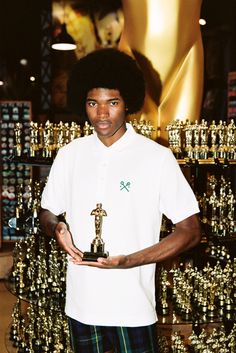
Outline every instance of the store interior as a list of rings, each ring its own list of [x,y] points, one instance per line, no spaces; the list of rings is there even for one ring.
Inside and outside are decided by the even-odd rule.
[[[1,4],[0,21],[0,79],[1,169],[0,272],[0,353],[19,353],[49,351],[70,353],[69,330],[63,310],[65,289],[65,255],[59,248],[54,240],[45,239],[38,224],[38,214],[40,207],[40,197],[53,160],[59,148],[75,138],[91,134],[93,129],[84,118],[76,115],[68,109],[66,99],[66,83],[71,68],[76,61],[91,51],[106,47],[127,48],[125,33],[131,29],[126,25],[128,17],[124,5],[128,0],[82,0],[42,0],[36,3],[27,0],[13,1],[4,0]],[[190,11],[188,0],[177,1],[173,4],[171,0],[157,0],[158,5],[167,11],[174,6],[173,15],[169,13],[165,20],[175,23],[178,30],[179,48],[184,40],[184,63],[192,54],[191,40],[200,42],[197,53],[190,65],[173,68],[177,59],[173,59],[172,68],[160,94],[157,90],[155,83],[164,76],[165,72],[159,62],[165,61],[165,56],[148,49],[144,62],[145,50],[139,55],[133,54],[146,74],[152,89],[148,93],[147,105],[143,113],[130,117],[130,122],[137,132],[171,149],[199,201],[202,230],[202,241],[197,247],[157,267],[156,294],[158,306],[158,342],[160,353],[181,352],[236,352],[236,226],[235,222],[236,186],[236,40],[236,1],[194,0],[195,11]],[[63,23],[76,46],[75,50],[56,50],[51,47],[61,30]],[[173,224],[164,216],[160,237],[165,237],[173,228]],[[179,75],[185,74],[176,89],[178,96],[170,90],[179,69]],[[131,46],[142,42],[142,35],[137,28],[137,34],[133,33],[130,40]],[[48,317],[52,318],[58,313],[51,335],[48,331]],[[181,89],[185,89],[183,81],[188,84],[184,99],[184,108],[181,108]],[[205,21],[192,27],[189,15]],[[143,22],[138,4],[135,13],[140,17],[140,27]],[[163,36],[163,42],[171,39],[167,29]],[[63,345],[67,350],[51,350]],[[174,16],[178,11],[187,18]],[[154,0],[144,0],[146,6]],[[144,42],[149,40],[147,30]],[[45,341],[39,338],[43,331]],[[178,58],[178,44],[175,48]],[[63,326],[63,336],[59,331]]]

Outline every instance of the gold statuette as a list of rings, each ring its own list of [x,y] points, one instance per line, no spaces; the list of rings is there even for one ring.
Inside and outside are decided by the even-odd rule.
[[[105,246],[104,242],[101,237],[102,229],[102,223],[103,217],[107,215],[106,211],[102,209],[102,204],[98,203],[93,211],[92,209],[91,215],[95,216],[95,233],[96,235],[91,244],[91,251],[89,252],[84,252],[83,259],[81,260],[86,261],[96,261],[98,257],[108,257],[108,252],[105,252]]]

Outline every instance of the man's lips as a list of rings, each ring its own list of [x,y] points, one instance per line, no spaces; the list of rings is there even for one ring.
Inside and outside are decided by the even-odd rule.
[[[98,121],[100,122],[96,122],[95,127],[97,127],[103,129],[107,128],[111,126],[111,123],[108,121]]]

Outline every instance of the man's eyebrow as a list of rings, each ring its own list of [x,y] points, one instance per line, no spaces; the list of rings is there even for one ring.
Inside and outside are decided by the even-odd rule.
[[[120,100],[120,98],[118,97],[113,97],[115,98],[111,98],[108,100]]]
[[[87,97],[86,100],[86,102],[96,102],[98,101],[94,98]]]
[[[110,101],[118,101],[122,100],[118,97],[113,97],[115,98],[111,98],[107,99],[108,103]],[[88,97],[87,96],[86,101],[97,101],[97,99],[96,98],[92,98]]]

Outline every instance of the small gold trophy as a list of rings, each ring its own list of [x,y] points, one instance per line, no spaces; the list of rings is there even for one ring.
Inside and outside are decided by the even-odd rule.
[[[97,258],[101,257],[105,258],[109,256],[109,253],[104,250],[105,246],[104,242],[101,237],[102,227],[102,223],[103,217],[107,215],[106,211],[102,209],[102,205],[103,204],[99,203],[96,205],[96,209],[92,210],[91,215],[95,215],[95,230],[96,236],[93,240],[91,244],[91,251],[89,252],[84,252],[82,260],[85,261],[97,261]]]

